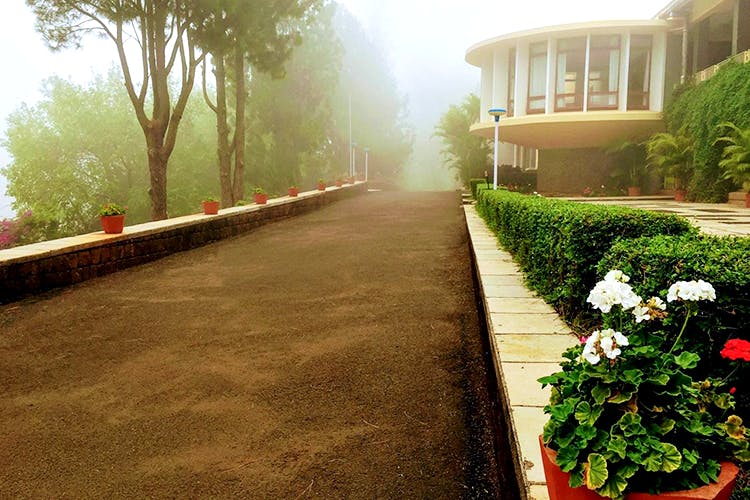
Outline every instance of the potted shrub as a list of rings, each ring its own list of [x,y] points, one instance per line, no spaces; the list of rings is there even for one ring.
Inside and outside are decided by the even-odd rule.
[[[727,484],[707,487],[720,496],[664,496],[668,498],[729,498],[738,469],[728,459],[749,461],[748,434],[739,417],[732,414],[734,399],[725,379],[695,380],[692,375],[701,357],[687,349],[692,345],[682,337],[689,320],[699,314],[699,301],[716,299],[713,287],[704,281],[677,282],[670,287],[665,302],[656,296],[645,301],[628,285],[629,277],[614,269],[594,287],[586,301],[605,314],[604,325],[563,354],[562,370],[538,381],[552,388],[550,403],[544,408],[549,417],[540,441],[551,499],[626,498],[659,498],[660,492],[697,489],[721,479]],[[653,493],[657,497],[642,497],[633,492]]]
[[[214,215],[218,214],[219,207],[220,205],[218,199],[214,197],[209,196],[202,200],[203,213],[206,215]]]
[[[318,191],[325,191],[326,189],[326,183],[321,177],[318,181],[317,187]]]
[[[297,197],[299,193],[299,189],[295,186],[290,186],[288,189],[288,195],[291,197]]]
[[[267,193],[261,188],[257,186],[254,190],[254,200],[256,204],[262,205],[267,203],[268,197]]]
[[[335,182],[336,187],[342,187],[343,185],[343,180],[341,179],[337,179]]]
[[[348,182],[353,185],[356,181],[356,178],[354,176],[350,176],[348,179]]]
[[[722,159],[718,165],[724,169],[723,178],[731,180],[745,191],[745,206],[750,209],[750,128],[746,129],[741,129],[732,123],[722,123],[719,127],[723,129],[728,129],[726,135],[718,138],[713,144],[726,143],[722,153]]]
[[[612,176],[620,179],[621,183],[626,185],[628,196],[641,196],[641,186],[645,172],[646,158],[644,146],[642,143],[633,142],[628,140],[622,140],[607,148],[606,153],[615,157],[616,161],[616,166],[613,171]]]
[[[654,134],[646,143],[647,157],[649,166],[655,167],[664,175],[673,178],[675,183],[675,200],[684,202],[685,198],[687,185],[692,175],[693,147],[693,140],[686,135],[684,131],[681,131],[675,135],[666,132]]]
[[[103,230],[106,234],[118,234],[123,232],[125,216],[127,208],[113,203],[107,203],[102,206],[99,211],[100,219]]]

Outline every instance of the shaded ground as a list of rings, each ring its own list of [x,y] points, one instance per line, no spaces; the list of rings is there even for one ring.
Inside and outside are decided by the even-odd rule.
[[[264,227],[249,234],[23,302],[0,307],[0,497],[224,497],[265,498],[513,498],[493,461],[493,437],[465,229],[455,193],[373,193],[299,217]]]

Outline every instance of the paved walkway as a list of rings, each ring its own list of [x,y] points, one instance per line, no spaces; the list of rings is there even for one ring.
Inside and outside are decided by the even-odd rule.
[[[612,204],[666,213],[672,213],[680,215],[688,219],[704,233],[722,236],[750,236],[750,208],[739,207],[727,204],[714,204],[679,202],[671,200],[645,199],[629,199],[625,198],[613,199],[575,198],[576,201],[599,204]]]
[[[498,498],[505,491],[494,464],[494,437],[463,211],[456,193],[382,193],[341,201],[317,211],[258,228],[250,233],[28,300],[0,307],[0,497],[31,498]]]

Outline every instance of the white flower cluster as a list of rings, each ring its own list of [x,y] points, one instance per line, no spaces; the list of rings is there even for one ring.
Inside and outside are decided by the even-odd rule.
[[[655,318],[665,316],[664,311],[666,311],[666,303],[658,297],[652,297],[647,303],[638,305],[633,309],[633,313],[636,323],[640,323],[643,321],[648,321]]]
[[[629,345],[627,337],[621,333],[611,329],[607,329],[600,331],[594,331],[586,341],[582,355],[584,359],[594,366],[601,361],[602,355],[611,360],[615,360],[621,353],[620,347]]]
[[[595,309],[599,309],[604,313],[609,313],[613,305],[621,305],[624,310],[630,310],[641,304],[642,300],[639,296],[634,293],[632,289],[627,283],[630,278],[619,270],[613,270],[608,272],[604,279],[596,284],[588,296],[587,301],[592,304]]]
[[[702,280],[696,281],[682,281],[674,283],[668,290],[667,301],[672,302],[678,300],[689,301],[693,302],[703,300],[714,301],[716,298],[715,290],[711,284]]]

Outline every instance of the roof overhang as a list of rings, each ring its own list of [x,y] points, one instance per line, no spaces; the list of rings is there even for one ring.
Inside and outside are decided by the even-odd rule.
[[[543,149],[596,148],[607,147],[619,140],[626,139],[636,141],[644,140],[654,133],[665,130],[661,113],[650,111],[594,111],[592,112],[571,112],[522,116],[500,119],[499,136],[501,142]],[[482,122],[471,126],[471,133],[494,139],[494,122]]]

